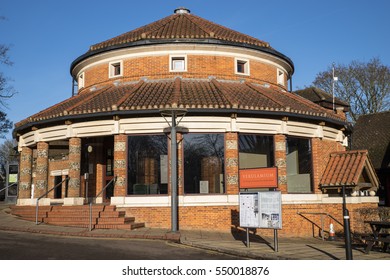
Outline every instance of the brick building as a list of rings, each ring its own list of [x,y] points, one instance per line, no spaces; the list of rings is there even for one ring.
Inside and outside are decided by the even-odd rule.
[[[170,16],[90,47],[88,51],[72,62],[70,71],[79,90],[70,98],[17,123],[14,131],[20,153],[20,176],[18,205],[34,205],[35,199],[63,180],[62,186],[42,200],[42,204],[59,203],[65,205],[81,205],[97,196],[97,201],[114,205],[150,227],[171,228],[170,123],[160,114],[164,110],[185,110],[177,131],[178,148],[177,152],[179,217],[179,229],[230,230],[238,225],[240,183],[238,174],[240,169],[278,167],[278,189],[282,191],[283,211],[283,228],[279,234],[289,236],[309,236],[317,234],[321,213],[329,214],[341,221],[341,196],[324,193],[319,184],[332,152],[344,151],[346,119],[342,108],[336,111],[323,107],[289,91],[294,66],[291,60],[265,42],[214,23],[192,14],[188,9],[178,8]],[[348,197],[351,211],[366,207],[376,207],[379,199],[375,196]],[[115,182],[98,195],[113,178]]]

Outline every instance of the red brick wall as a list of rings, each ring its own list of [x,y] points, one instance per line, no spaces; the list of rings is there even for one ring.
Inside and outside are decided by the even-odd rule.
[[[325,236],[328,236],[330,223],[333,223],[336,234],[343,235],[343,228],[338,222],[343,223],[342,204],[294,204],[294,205],[282,205],[282,215],[283,224],[282,229],[278,231],[279,236],[284,237],[320,237],[322,224],[323,224]],[[239,209],[235,206],[195,206],[193,207],[179,207],[179,229],[184,230],[194,230],[221,231],[230,232],[232,229],[239,228]],[[170,229],[171,213],[169,207],[128,207],[119,210],[125,210],[127,216],[136,218],[136,222],[145,222],[146,227]],[[375,208],[377,204],[364,203],[366,204],[347,204],[351,220],[351,231],[356,233],[367,231],[367,226],[363,222],[366,218],[362,217],[360,209]],[[260,235],[269,236],[273,235],[273,229],[257,229],[256,232]],[[323,215],[323,223],[321,221],[321,215],[313,213],[328,213],[332,218]]]
[[[341,144],[335,141],[321,139],[317,138],[313,138],[311,142],[312,144],[313,169],[313,173],[314,193],[322,193],[319,187],[319,183],[324,172],[327,164],[330,158],[330,154],[334,152],[340,151],[344,151],[345,149]]]
[[[213,56],[191,55],[187,55],[187,71],[183,72],[169,72],[169,55],[157,56],[134,58],[128,59],[123,61],[123,77],[110,78],[108,73],[109,63],[105,63],[94,66],[85,71],[85,89],[91,86],[106,83],[111,83],[116,80],[129,81],[139,80],[142,76],[151,79],[160,79],[173,78],[179,75],[185,78],[205,78],[212,76],[218,79],[236,80],[240,80],[244,79],[250,81],[261,83],[268,83],[277,85],[277,67],[256,61],[250,61],[250,75],[243,75],[235,74],[235,62],[234,57]],[[287,89],[287,81],[286,79],[284,88]]]

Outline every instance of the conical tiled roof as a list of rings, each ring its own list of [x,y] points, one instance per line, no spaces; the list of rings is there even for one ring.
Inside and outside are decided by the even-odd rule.
[[[154,113],[160,109],[171,108],[184,108],[190,110],[210,110],[222,112],[232,110],[249,111],[253,113],[300,116],[306,118],[315,118],[331,120],[338,122],[344,122],[338,115],[306,99],[291,93],[283,91],[277,88],[271,88],[247,82],[218,80],[214,79],[192,79],[174,78],[176,79],[152,80],[142,79],[134,82],[115,85],[111,84],[70,98],[58,104],[48,108],[16,124],[17,127],[48,120],[53,121],[66,117],[82,118],[92,114],[137,114]]]
[[[268,43],[217,24],[192,14],[186,8],[180,8],[175,10],[175,13],[169,16],[149,24],[100,43],[91,46],[89,51],[95,51],[110,48],[117,47],[138,41],[144,40],[163,39],[214,39],[228,42],[246,44],[260,47],[271,48]]]

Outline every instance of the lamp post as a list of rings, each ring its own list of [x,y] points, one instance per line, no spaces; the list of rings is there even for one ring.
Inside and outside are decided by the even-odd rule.
[[[171,155],[170,159],[171,163],[171,232],[178,232],[178,196],[177,163],[177,129],[178,125],[188,110],[182,109],[170,108],[172,109],[160,110],[160,113],[164,118],[170,127],[171,137]],[[171,124],[167,119],[169,116],[171,119]],[[179,121],[176,120],[180,117]]]
[[[346,198],[345,185],[342,186],[343,204],[343,212],[344,228],[345,246],[346,254],[346,258],[347,260],[351,260],[353,259],[352,254],[351,242],[350,225],[349,211],[348,210],[346,207]]]

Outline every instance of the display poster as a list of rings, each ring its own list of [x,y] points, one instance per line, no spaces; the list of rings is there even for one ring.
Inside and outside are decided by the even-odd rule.
[[[281,191],[271,191],[269,192],[259,192],[259,208],[260,228],[264,228],[281,229],[282,227],[282,223],[281,200]]]
[[[240,193],[240,211],[239,215],[240,219],[240,227],[253,228],[258,228],[281,229],[282,227],[281,197],[281,191],[266,191],[268,192],[246,193]]]
[[[258,228],[259,226],[258,200],[258,193],[240,193],[240,202],[239,200],[240,206],[240,226],[242,227],[253,228]]]

